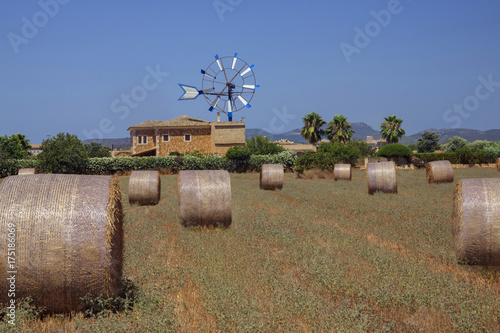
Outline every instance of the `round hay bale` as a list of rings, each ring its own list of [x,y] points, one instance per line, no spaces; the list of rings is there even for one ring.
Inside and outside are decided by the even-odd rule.
[[[443,160],[441,161],[435,161],[427,163],[426,168],[426,174],[427,182],[436,184],[441,183],[448,183],[454,181],[454,175],[451,163],[447,160]]]
[[[24,169],[19,169],[18,174],[19,175],[31,175],[35,174],[35,168],[22,168]]]
[[[34,294],[35,306],[45,307],[48,313],[66,313],[83,310],[86,304],[80,299],[89,293],[96,296],[109,297],[118,295],[121,291],[122,264],[123,252],[122,204],[118,178],[109,176],[67,175],[46,174],[42,175],[13,176],[4,179],[1,185],[0,224],[0,248],[5,249],[5,256],[0,261],[0,290],[7,291],[11,285],[9,278],[15,277],[15,298],[20,299]],[[6,305],[11,299],[5,291],[0,296],[0,303]],[[14,249],[15,255],[9,256],[16,260],[7,261],[7,249]]]
[[[346,180],[350,181],[352,178],[352,169],[350,164],[335,164],[334,169],[334,179],[335,181],[340,180]]]
[[[394,162],[390,161],[391,162],[367,163],[367,175],[368,193],[372,194],[378,191],[386,193],[397,193],[397,185],[396,166]]]
[[[454,205],[452,221],[452,229],[454,240],[455,252],[459,263],[492,266],[500,266],[500,178],[478,179],[463,179],[457,182],[454,194]]]
[[[130,176],[128,192],[129,199],[129,203],[132,204],[137,203],[141,205],[152,205],[156,204],[160,201],[161,185],[160,175],[158,171],[133,171]]]
[[[497,158],[496,163],[497,172],[498,171],[500,171],[500,158]]]
[[[179,206],[181,223],[185,226],[222,226],[227,227],[232,223],[231,204],[231,185],[229,173],[224,170],[188,170],[186,171],[180,171],[178,177]]]
[[[282,164],[263,164],[261,169],[260,176],[260,188],[266,190],[274,190],[276,189],[281,190],[283,186],[284,182],[284,169]]]

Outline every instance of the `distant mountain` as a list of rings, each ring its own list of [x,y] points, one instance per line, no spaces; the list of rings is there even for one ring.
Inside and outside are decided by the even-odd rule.
[[[423,133],[428,132],[434,132],[440,135],[440,142],[443,143],[449,138],[455,136],[459,136],[470,142],[477,140],[500,141],[500,129],[495,129],[484,131],[469,129],[439,129],[431,128],[412,135],[403,136],[400,142],[405,145],[416,143]],[[262,129],[248,128],[246,131],[246,139],[249,139],[260,134],[267,137],[272,141],[276,141],[284,139],[298,143],[308,143],[300,134],[301,127],[284,133],[275,134]],[[363,122],[352,123],[352,129],[355,130],[354,139],[365,140],[367,136],[373,136],[375,140],[382,138],[379,132]],[[84,140],[83,143],[87,144],[91,142],[97,142],[105,146],[117,148],[130,146],[130,138],[107,139],[96,139]]]
[[[416,143],[423,133],[428,132],[434,132],[440,136],[440,142],[443,143],[454,136],[459,136],[465,139],[470,142],[481,140],[496,141],[500,140],[500,129],[495,129],[484,131],[469,129],[458,128],[456,129],[438,129],[432,128],[412,135],[408,137],[413,139]]]
[[[89,144],[93,142],[95,142],[99,143],[104,146],[106,146],[110,148],[113,146],[114,150],[115,149],[122,147],[130,147],[130,137],[126,138],[122,138],[108,139],[93,139],[83,140],[82,142],[85,144]]]

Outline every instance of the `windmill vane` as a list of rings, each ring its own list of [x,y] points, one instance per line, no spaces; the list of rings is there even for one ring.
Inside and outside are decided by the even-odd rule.
[[[249,66],[245,61],[238,57],[238,52],[232,56],[219,57],[215,54],[215,60],[205,69],[201,69],[202,79],[202,86],[200,90],[194,86],[179,84],[185,93],[178,100],[193,100],[202,94],[208,103],[210,112],[217,111],[218,121],[220,121],[220,111],[228,116],[228,120],[232,122],[233,113],[251,107],[250,103],[255,92],[260,86],[256,84],[254,72],[254,65]]]

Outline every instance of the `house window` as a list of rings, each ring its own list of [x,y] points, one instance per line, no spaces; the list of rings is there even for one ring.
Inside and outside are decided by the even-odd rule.
[[[142,144],[142,136],[138,136],[138,144]]]
[[[147,142],[147,136],[138,136],[138,144],[146,144]]]
[[[187,142],[191,142],[191,135],[189,134],[185,134],[184,137],[184,141]]]
[[[164,134],[163,137],[163,142],[168,142],[170,141],[170,137],[169,134]]]
[[[143,143],[146,144],[147,142],[147,136],[143,136]]]

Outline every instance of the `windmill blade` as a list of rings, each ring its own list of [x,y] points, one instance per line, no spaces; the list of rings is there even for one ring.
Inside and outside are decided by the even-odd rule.
[[[254,69],[253,68],[256,66],[252,65],[249,67],[239,75],[242,77],[250,71]]]
[[[184,93],[179,99],[180,100],[190,100],[195,99],[199,96],[201,92],[195,87],[181,84],[178,85],[183,89]]]
[[[232,63],[231,69],[234,70],[237,60],[237,57],[238,53],[235,53]]]
[[[238,95],[238,99],[243,103],[246,108],[251,108],[251,105],[240,95]]]
[[[260,85],[243,85],[242,87],[244,88],[251,89],[255,90],[256,89],[260,88]]]
[[[215,57],[217,64],[221,71],[223,70],[222,64],[220,59],[217,54],[216,56],[215,54]]]
[[[204,75],[210,77],[214,79],[216,79],[216,76],[212,75],[213,74],[208,73],[204,70],[202,68],[201,73]]]
[[[211,112],[215,109],[214,108],[218,103],[220,99],[218,96],[211,105],[209,109],[210,113]]]

